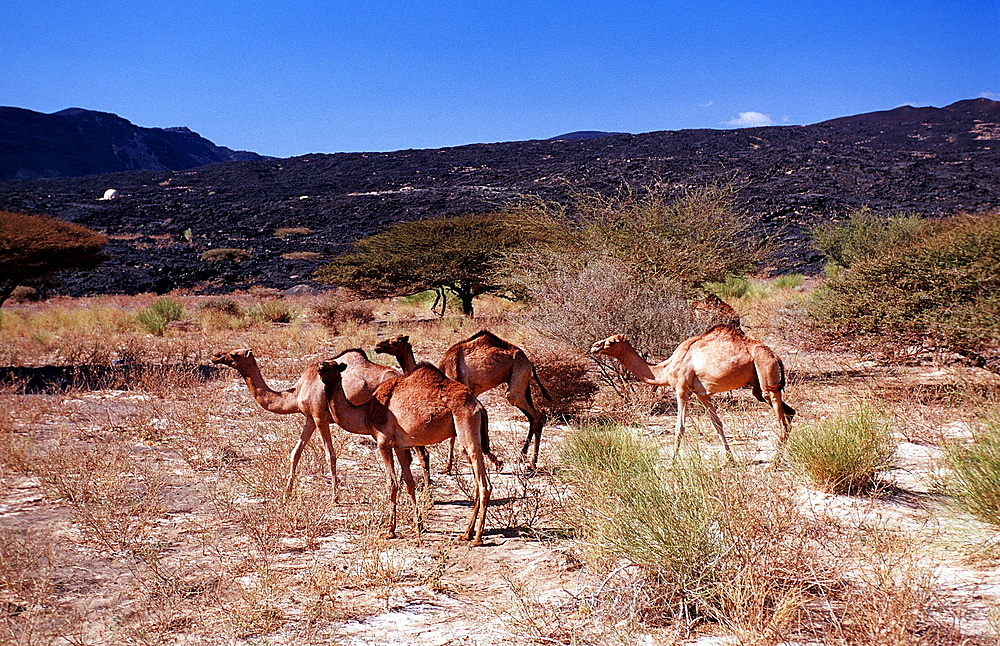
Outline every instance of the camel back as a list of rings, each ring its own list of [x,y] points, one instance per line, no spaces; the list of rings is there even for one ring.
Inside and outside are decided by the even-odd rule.
[[[359,348],[351,348],[353,349],[348,349],[341,352],[330,360],[335,360],[340,358],[348,354],[353,353],[357,353],[361,355],[364,359],[368,360],[368,356],[364,350]]]

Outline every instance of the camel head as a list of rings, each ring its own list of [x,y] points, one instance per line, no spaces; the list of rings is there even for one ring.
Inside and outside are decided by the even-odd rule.
[[[221,351],[214,354],[211,360],[213,364],[223,364],[237,369],[241,366],[245,366],[249,362],[254,360],[254,356],[252,350],[248,348],[244,348],[230,351]]]
[[[342,382],[342,372],[347,369],[347,365],[338,362],[333,360],[320,361],[316,366],[317,372],[329,393],[331,388],[336,388],[340,386]]]
[[[591,349],[591,354],[601,354],[615,356],[617,348],[623,347],[621,344],[627,344],[626,338],[622,334],[617,334],[602,340],[595,342]]]
[[[392,355],[397,357],[409,347],[409,337],[406,335],[399,335],[380,341],[375,347],[376,353]]]

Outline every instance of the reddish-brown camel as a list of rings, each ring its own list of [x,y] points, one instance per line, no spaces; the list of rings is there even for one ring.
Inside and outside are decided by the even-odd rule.
[[[411,374],[382,383],[369,401],[359,407],[351,403],[344,392],[341,377],[344,366],[334,362],[320,362],[318,372],[326,387],[326,393],[338,424],[351,432],[367,434],[375,438],[383,463],[390,509],[389,525],[385,537],[395,537],[398,487],[393,456],[399,461],[402,478],[413,506],[418,533],[422,528],[422,520],[416,502],[414,481],[410,466],[409,448],[434,444],[456,436],[470,458],[476,485],[473,507],[466,530],[460,537],[464,540],[471,540],[473,545],[481,545],[486,511],[491,495],[491,488],[483,457],[490,457],[487,412],[466,387],[447,379],[438,369],[428,364],[418,366]]]
[[[642,382],[656,386],[671,386],[675,391],[677,401],[676,438],[675,453],[679,448],[684,429],[686,413],[690,397],[693,393],[706,408],[728,456],[732,459],[732,454],[724,433],[722,423],[710,395],[751,385],[755,397],[773,406],[780,428],[780,443],[784,443],[790,428],[790,419],[796,412],[782,401],[782,391],[785,385],[784,367],[779,357],[763,343],[747,336],[733,326],[719,325],[700,335],[687,339],[679,345],[670,358],[658,364],[648,364],[621,334],[594,343],[591,353],[615,357]]]
[[[331,416],[323,384],[318,375],[316,364],[308,366],[292,388],[279,392],[267,387],[251,349],[246,348],[230,351],[217,352],[212,359],[212,363],[230,366],[238,371],[244,379],[252,396],[259,405],[268,411],[279,414],[302,414],[307,418],[297,443],[290,455],[290,466],[284,495],[286,500],[290,495],[293,487],[297,465],[305,446],[315,430],[319,429],[329,463],[334,499],[339,502],[339,490],[336,471],[336,455],[330,431]]]
[[[536,466],[542,430],[546,420],[545,413],[534,406],[529,383],[533,377],[545,399],[551,399],[531,362],[523,350],[485,330],[457,343],[447,350],[439,365],[441,369],[448,377],[468,386],[475,396],[503,384],[507,384],[506,399],[525,414],[529,422],[529,430],[521,451],[522,457],[526,459],[529,447],[534,446],[528,467],[533,470]],[[416,366],[408,336],[399,336],[379,342],[375,351],[396,356],[404,373]],[[446,471],[451,472],[453,449],[453,443]]]
[[[344,364],[346,368],[342,375],[343,389],[349,400],[356,405],[361,405],[370,399],[378,385],[390,379],[402,376],[400,372],[390,367],[375,363],[369,360],[363,349],[353,348],[342,352],[331,360]],[[423,480],[426,490],[430,487],[429,455],[427,449],[421,446],[415,448],[420,463],[423,470]]]

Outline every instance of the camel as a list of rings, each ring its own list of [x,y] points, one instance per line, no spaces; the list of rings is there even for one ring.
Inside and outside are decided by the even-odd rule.
[[[718,434],[729,459],[733,459],[719,416],[709,396],[749,385],[757,399],[773,407],[780,427],[780,444],[785,443],[795,411],[782,401],[781,393],[785,384],[784,367],[779,357],[763,343],[749,337],[733,326],[719,324],[702,334],[690,338],[681,343],[670,358],[658,364],[647,364],[622,335],[616,335],[594,343],[590,353],[610,356],[618,360],[642,382],[656,386],[672,386],[676,392],[677,407],[675,455],[679,451],[690,395],[694,394],[705,407]]]
[[[487,507],[491,497],[491,488],[483,457],[494,459],[489,448],[487,412],[467,388],[446,378],[437,368],[428,364],[419,365],[408,375],[386,381],[378,386],[372,398],[360,406],[352,404],[344,391],[342,379],[343,364],[325,360],[318,365],[318,373],[325,386],[325,392],[338,424],[350,432],[370,435],[375,438],[385,469],[390,515],[386,538],[395,538],[398,487],[393,456],[399,461],[402,478],[414,509],[417,532],[422,531],[422,520],[416,502],[414,482],[410,467],[409,449],[438,443],[456,436],[469,457],[476,483],[476,491],[467,528],[460,538],[471,541],[471,545],[481,545]]]
[[[359,405],[363,404],[371,398],[378,385],[387,380],[401,376],[400,372],[390,367],[377,364],[369,360],[363,349],[353,348],[342,352],[331,360],[347,366],[342,375],[343,388],[345,393],[352,404]],[[423,471],[423,480],[425,489],[429,489],[430,485],[429,455],[426,447],[420,446],[415,449]]]
[[[217,352],[212,359],[212,363],[226,365],[236,369],[244,379],[253,398],[264,409],[277,414],[289,414],[300,413],[307,418],[299,439],[290,456],[290,466],[284,496],[285,501],[289,498],[293,487],[296,469],[303,450],[315,430],[319,429],[330,467],[334,500],[339,503],[339,491],[336,473],[336,455],[330,430],[331,415],[323,384],[319,377],[316,364],[308,366],[292,388],[279,392],[267,387],[251,348]]]
[[[335,502],[339,502],[339,486],[336,474],[336,455],[329,428],[332,417],[323,385],[317,373],[315,364],[308,366],[292,388],[281,392],[273,391],[266,385],[251,349],[240,349],[228,352],[217,352],[212,359],[213,363],[227,365],[237,370],[244,378],[252,396],[266,410],[280,414],[302,413],[306,418],[305,425],[298,441],[290,454],[290,466],[284,497],[285,501],[290,497],[294,484],[297,467],[303,451],[314,431],[318,428],[329,460]],[[331,359],[345,366],[344,389],[351,402],[359,405],[370,399],[379,383],[401,375],[393,369],[369,361],[363,350],[350,348]],[[417,450],[420,463],[424,470],[423,484],[429,489],[429,462],[426,449],[420,446]]]
[[[533,470],[536,466],[542,429],[546,420],[545,413],[535,408],[531,398],[530,382],[533,377],[545,398],[551,399],[531,362],[523,350],[488,331],[483,330],[463,341],[457,343],[447,350],[439,365],[440,369],[450,378],[469,387],[475,397],[506,382],[507,386],[506,399],[525,414],[529,422],[528,434],[521,450],[522,458],[526,460],[529,447],[534,440],[533,452],[528,467]],[[375,351],[396,356],[404,373],[416,366],[408,336],[399,336],[379,342]],[[453,443],[445,471],[450,473],[453,461]]]

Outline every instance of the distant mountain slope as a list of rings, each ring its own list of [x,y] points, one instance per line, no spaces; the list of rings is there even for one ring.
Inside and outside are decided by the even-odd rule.
[[[100,230],[111,238],[108,250],[113,256],[99,271],[68,277],[63,290],[71,294],[168,290],[177,287],[220,291],[257,285],[284,288],[307,280],[319,264],[354,241],[399,221],[497,209],[528,194],[562,202],[575,193],[604,193],[661,182],[678,189],[713,183],[733,183],[737,188],[736,207],[752,216],[751,238],[768,238],[778,246],[767,270],[819,272],[823,261],[808,237],[809,228],[864,204],[881,213],[912,212],[934,215],[1000,208],[1000,103],[977,98],[941,108],[898,108],[803,126],[777,126],[730,130],[689,130],[610,135],[593,139],[491,143],[439,149],[372,153],[313,154],[296,158],[224,163],[181,171],[135,171],[83,177],[0,182],[0,210],[47,213]],[[205,262],[202,252],[222,247],[243,249],[251,255],[238,262]],[[118,200],[98,200],[108,187],[121,191]],[[275,235],[281,228],[295,228],[302,233]]]
[[[51,177],[68,177],[128,170],[180,170],[225,161],[266,159],[255,153],[234,151],[214,144],[186,128],[143,128],[113,114],[73,108],[49,114],[11,107],[0,107],[0,180]]]

